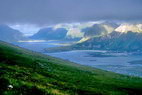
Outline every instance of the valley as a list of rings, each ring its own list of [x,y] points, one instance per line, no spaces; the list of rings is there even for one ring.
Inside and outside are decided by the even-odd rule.
[[[142,0],[0,0],[0,95],[142,95]]]
[[[132,61],[142,60],[142,55],[136,55],[129,53],[124,52],[122,53],[118,53],[110,51],[100,50],[77,50],[67,51],[61,52],[47,53],[43,50],[46,48],[50,48],[63,46],[63,42],[65,46],[66,43],[72,43],[72,40],[71,42],[65,41],[48,41],[46,42],[31,42],[15,43],[19,46],[30,50],[39,52],[45,54],[55,57],[63,59],[69,61],[74,62],[79,64],[93,67],[98,68],[100,69],[114,72],[127,75],[136,76],[142,77],[142,69],[141,71],[142,65],[140,64],[134,64],[133,62],[133,65],[128,62]]]
[[[68,61],[45,55],[32,51],[25,49],[3,42],[0,41],[0,71],[1,69],[0,76],[0,83],[1,81],[0,89],[0,93],[3,95],[32,95],[30,94],[39,95],[99,95],[97,94],[106,95],[127,95],[131,95],[135,94],[138,95],[142,93],[142,79],[138,77],[124,75],[118,74],[111,72],[85,66],[76,64]]]

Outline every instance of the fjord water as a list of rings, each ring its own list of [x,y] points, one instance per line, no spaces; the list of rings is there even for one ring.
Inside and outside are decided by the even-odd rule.
[[[94,50],[95,51],[89,50],[91,51],[85,50],[78,50],[76,51],[72,51],[56,53],[49,53],[47,54],[52,56],[61,58],[67,60],[77,63],[82,64],[80,65],[85,65],[98,68],[105,70],[112,71],[118,73],[130,75],[137,76],[141,76],[142,78],[142,64],[132,64],[129,62],[136,60],[141,60],[142,58],[142,56],[125,55],[118,54],[117,56],[117,54],[113,54],[112,52],[112,54],[116,56],[99,57],[90,55],[90,53],[99,53],[98,52],[97,50],[97,52]]]
[[[20,43],[20,42],[14,44],[21,47],[34,51],[40,52],[51,56],[60,58],[73,62],[83,65],[94,67],[101,69],[110,71],[122,74],[130,75],[134,76],[138,76],[142,77],[142,55],[132,55],[125,53],[114,53],[105,51],[89,50],[77,50],[64,52],[50,53],[45,53],[44,50],[45,48],[56,47],[63,45],[59,43],[63,43],[65,44],[70,42],[66,41],[47,41],[45,42],[24,42]],[[137,64],[133,63],[130,63],[134,61],[141,61]]]

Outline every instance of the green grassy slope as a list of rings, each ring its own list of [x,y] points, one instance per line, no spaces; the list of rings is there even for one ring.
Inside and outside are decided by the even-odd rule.
[[[137,95],[141,93],[142,93],[142,79],[137,77],[128,76],[116,74],[114,73],[101,70],[83,66],[79,65],[66,61],[55,58],[37,53],[20,48],[3,42],[0,42],[0,94],[9,95],[62,95],[129,95]],[[14,87],[13,88],[9,87],[10,85]]]

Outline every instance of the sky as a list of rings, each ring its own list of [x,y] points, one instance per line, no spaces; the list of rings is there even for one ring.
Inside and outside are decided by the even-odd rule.
[[[142,0],[0,0],[0,24],[35,24],[40,26],[44,25],[48,25],[62,23],[82,22],[88,21],[101,20],[117,20],[136,21],[142,21]]]

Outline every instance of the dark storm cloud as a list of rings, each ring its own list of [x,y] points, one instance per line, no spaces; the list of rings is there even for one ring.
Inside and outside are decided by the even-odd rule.
[[[49,24],[65,22],[69,22],[86,21],[96,20],[105,19],[124,20],[142,20],[142,0],[0,0],[0,23],[26,23],[45,24]]]

